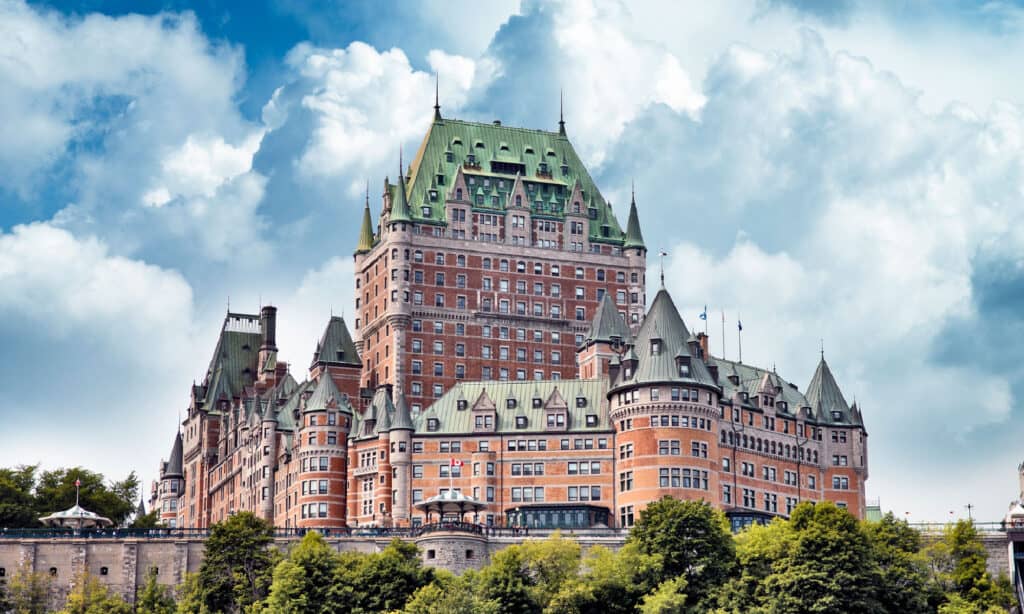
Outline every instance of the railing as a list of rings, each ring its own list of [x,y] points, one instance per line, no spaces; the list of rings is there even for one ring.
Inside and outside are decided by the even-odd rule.
[[[414,529],[413,536],[417,536],[430,533],[439,532],[463,532],[476,534],[480,535],[484,534],[485,527],[482,525],[460,521],[445,521],[423,525]]]
[[[1024,526],[1017,527],[1007,526],[1005,522],[1000,521],[982,522],[973,521],[973,525],[978,532],[986,534],[1010,532],[1024,532]],[[941,533],[955,523],[952,522],[911,522],[907,524],[912,528],[924,533]]]

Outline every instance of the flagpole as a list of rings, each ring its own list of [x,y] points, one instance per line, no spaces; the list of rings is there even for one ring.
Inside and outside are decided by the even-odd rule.
[[[722,341],[723,345],[722,352],[722,358],[726,360],[726,337],[725,324],[724,309],[721,312],[722,336]]]
[[[742,365],[742,328],[741,317],[738,311],[737,325],[738,324],[738,360]]]

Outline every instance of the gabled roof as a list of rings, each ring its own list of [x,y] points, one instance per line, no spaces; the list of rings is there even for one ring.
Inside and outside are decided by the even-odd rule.
[[[625,369],[620,370],[613,387],[643,383],[666,382],[695,383],[714,388],[719,387],[708,371],[702,359],[694,354],[688,341],[690,334],[668,292],[663,287],[655,297],[649,310],[633,342],[632,351],[624,360],[636,358],[638,364],[634,372],[627,378]],[[689,375],[681,377],[677,363],[680,357],[689,359]],[[655,355],[651,341],[660,340],[659,350]]]
[[[458,399],[477,399],[469,404],[478,416],[481,411],[496,412],[495,433],[547,433],[546,412],[551,411],[543,405],[537,409],[532,406],[534,397],[557,402],[560,396],[572,393],[573,397],[564,397],[568,417],[568,432],[591,432],[610,431],[612,427],[607,416],[607,382],[604,378],[588,380],[553,380],[508,382],[496,381],[459,382],[413,420],[417,434],[425,435],[468,434],[474,433],[474,411],[458,409]],[[516,416],[526,417],[528,426],[524,429],[516,429]],[[429,418],[438,418],[439,430],[429,431],[427,427]],[[597,422],[587,426],[587,415],[597,415]],[[516,404],[514,410],[507,407],[510,399]]]
[[[339,316],[332,316],[324,330],[313,356],[312,365],[322,364],[329,365],[340,365],[360,367],[361,363],[356,347],[343,318]]]
[[[833,421],[832,412],[839,411],[841,416],[840,420],[844,422],[851,422],[850,409],[823,355],[822,356],[808,386],[806,394],[808,401],[817,414],[823,413],[827,420]]]
[[[719,370],[719,383],[722,389],[722,399],[730,399],[738,392],[746,392],[750,397],[756,396],[766,378],[776,383],[782,389],[776,396],[776,402],[785,401],[788,408],[788,413],[796,416],[800,407],[809,407],[809,402],[796,386],[788,382],[774,372],[747,364],[712,356],[713,363],[717,365]],[[735,376],[738,382],[734,385],[728,376]],[[776,410],[781,413],[776,404]]]
[[[625,321],[612,300],[610,293],[606,291],[596,311],[585,339],[585,345],[597,342],[603,342],[610,343],[615,336],[623,343],[628,343],[630,339],[630,331]]]
[[[176,435],[171,452],[160,479],[173,478],[183,478],[183,443],[180,429]]]

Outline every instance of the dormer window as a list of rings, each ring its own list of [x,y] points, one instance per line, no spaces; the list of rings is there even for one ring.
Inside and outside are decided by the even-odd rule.
[[[427,421],[427,430],[433,432],[439,430],[439,420],[436,418],[429,418]]]
[[[524,151],[525,154],[531,155],[535,154],[533,147],[529,146],[527,146]]]
[[[437,200],[438,194],[436,190],[430,190],[429,193],[429,197],[432,202],[436,201]]]
[[[535,409],[541,408],[543,404],[543,400],[540,398],[534,397],[532,400],[532,407]]]
[[[470,165],[475,165],[476,163],[476,157],[474,153],[469,153],[467,156],[467,163]]]
[[[507,400],[506,398],[506,408],[509,409],[514,409],[518,406],[517,405],[516,399],[512,398],[508,398]]]
[[[547,416],[547,424],[548,428],[565,428],[565,414],[561,413],[548,413]]]
[[[422,209],[422,213],[423,217],[430,217],[431,215],[431,207],[429,206],[423,206]]]
[[[547,174],[548,172],[548,166],[546,162],[541,162],[538,166],[538,172],[540,173]]]
[[[689,364],[680,362],[679,367],[679,377],[690,377],[690,368]]]
[[[588,210],[588,217],[593,220],[597,220],[597,211],[596,207],[589,207]]]
[[[596,427],[598,423],[598,416],[594,414],[586,414],[586,427]]]
[[[527,428],[528,424],[528,420],[526,416],[517,416],[515,421],[515,425],[517,429],[523,429]]]
[[[453,162],[453,152],[449,151],[447,151],[446,153],[445,151],[445,156],[446,162],[451,163]]]
[[[832,419],[838,421],[842,419],[842,415],[840,411],[831,411]]]
[[[576,407],[579,408],[583,408],[587,406],[587,401],[586,397],[581,396],[577,396],[579,397],[576,397]]]
[[[624,369],[625,377],[627,379],[632,377],[632,367],[628,366]]]
[[[569,167],[568,165],[563,163],[561,166],[561,169],[562,175],[568,175]]]
[[[457,403],[457,410],[461,411],[467,409],[468,404],[466,400],[458,400]]]
[[[652,339],[650,342],[651,351],[651,355],[656,356],[660,354],[662,347],[662,343],[660,339]]]

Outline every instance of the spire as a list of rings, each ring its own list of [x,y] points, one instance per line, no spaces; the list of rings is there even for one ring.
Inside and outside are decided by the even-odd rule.
[[[143,498],[140,494],[140,500],[136,510],[135,520],[136,520],[146,515],[146,511]]]
[[[646,250],[640,226],[635,198],[635,186],[633,186],[630,208],[624,244],[624,248],[637,248]]]
[[[560,88],[560,108],[559,131],[560,136],[566,136],[565,124],[564,117],[564,97],[563,92]]]
[[[407,198],[406,189],[405,172],[403,168],[402,151],[400,147],[399,174],[396,188],[395,201],[391,211],[389,222],[410,222],[411,220]]]
[[[434,121],[439,121],[443,119],[440,112],[439,97],[439,79],[437,73],[435,73],[435,93],[434,116]]]
[[[844,421],[849,411],[849,407],[822,353],[818,366],[809,384],[805,395],[812,408],[818,413],[824,412],[841,411]]]
[[[629,329],[614,303],[610,294],[606,292],[603,296],[586,337],[586,342],[612,342],[613,338],[617,338],[621,343],[628,343],[631,338]]]
[[[361,227],[356,250],[356,254],[369,252],[373,246],[373,233],[369,203],[369,182],[367,182],[366,192],[366,196]]]
[[[169,458],[161,478],[179,478],[183,477],[183,443],[180,429],[175,438]]]

